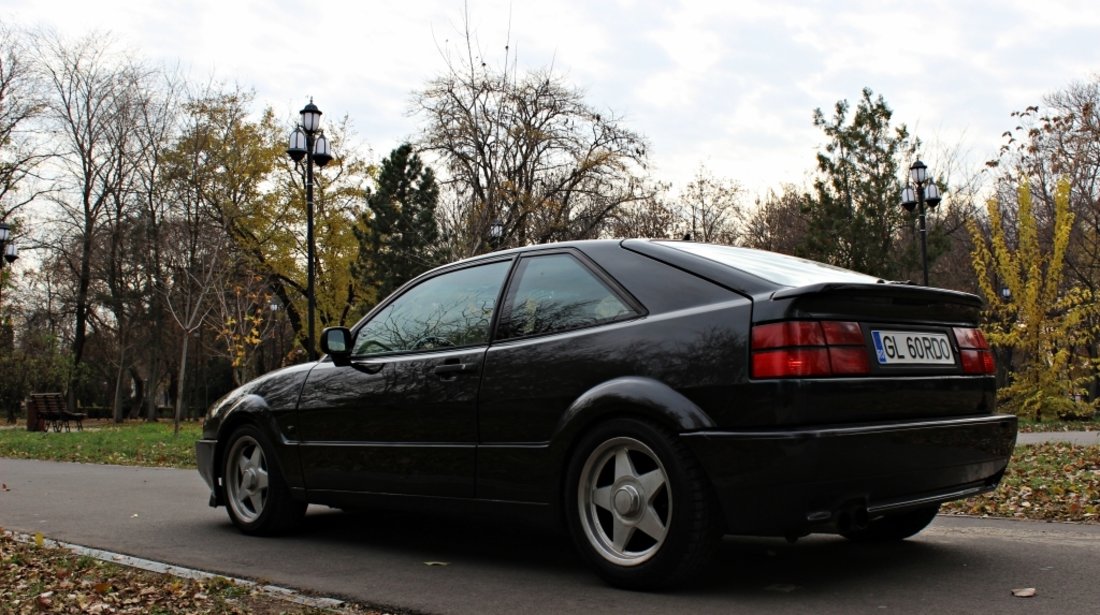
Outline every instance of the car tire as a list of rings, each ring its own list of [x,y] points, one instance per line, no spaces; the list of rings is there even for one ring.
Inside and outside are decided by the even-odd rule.
[[[721,533],[715,501],[704,473],[685,445],[668,432],[647,422],[631,419],[616,419],[598,425],[581,438],[569,462],[564,498],[569,529],[577,548],[608,583],[627,589],[658,589],[677,585],[695,574],[711,559]]]
[[[223,460],[223,486],[226,505],[230,518],[235,526],[244,533],[254,535],[271,535],[285,532],[296,526],[304,515],[307,504],[293,499],[275,457],[269,438],[259,429],[252,425],[243,425],[235,430],[230,437]]]
[[[913,536],[923,530],[933,521],[939,510],[940,505],[936,504],[904,512],[892,514],[873,519],[864,527],[840,530],[841,535],[852,541],[866,543],[878,543],[897,542]]]

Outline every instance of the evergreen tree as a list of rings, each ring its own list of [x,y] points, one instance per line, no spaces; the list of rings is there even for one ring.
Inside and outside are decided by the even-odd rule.
[[[829,140],[817,157],[819,176],[814,183],[814,194],[805,196],[804,208],[809,230],[798,248],[799,255],[891,279],[898,279],[912,269],[913,250],[900,231],[908,224],[904,211],[899,205],[900,186],[899,159],[912,157],[913,152],[906,127],[890,128],[892,112],[881,95],[874,99],[871,89],[866,88],[849,122],[849,102],[843,99],[836,104],[833,118],[827,120],[820,109],[814,111],[814,124],[823,130]]]
[[[410,144],[406,143],[392,151],[382,163],[376,190],[369,194],[367,202],[370,211],[364,212],[362,223],[355,233],[359,243],[359,254],[353,265],[353,275],[374,291],[376,300],[381,300],[404,283],[439,263],[438,248],[439,233],[435,215],[439,192],[433,171],[424,166]]]

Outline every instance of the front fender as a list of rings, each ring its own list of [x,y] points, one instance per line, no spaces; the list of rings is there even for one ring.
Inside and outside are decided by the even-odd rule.
[[[288,486],[294,492],[304,488],[296,441],[288,437],[288,430],[296,429],[292,423],[297,411],[293,405],[283,411],[275,409],[268,399],[258,391],[238,395],[213,408],[206,421],[204,432],[214,432],[215,445],[212,454],[210,474],[214,484],[220,486],[221,472],[228,440],[234,431],[243,424],[253,424],[264,432],[274,447],[275,459],[271,461],[277,465]],[[222,494],[220,488],[214,488],[215,503],[221,504]]]

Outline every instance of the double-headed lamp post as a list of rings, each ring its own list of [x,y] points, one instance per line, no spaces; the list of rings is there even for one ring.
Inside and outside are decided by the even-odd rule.
[[[924,207],[934,208],[942,201],[939,189],[929,176],[926,165],[918,160],[911,165],[909,176],[911,183],[903,188],[901,204],[907,211],[911,212],[918,207],[920,243],[924,286],[929,284],[928,273],[926,212]]]
[[[332,160],[328,142],[320,128],[320,117],[322,113],[310,98],[310,102],[301,110],[301,122],[290,135],[287,154],[296,164],[305,159],[306,173],[305,178],[307,213],[307,311],[308,351],[310,359],[316,359],[315,336],[315,312],[316,308],[315,285],[315,250],[314,227],[313,164],[322,167]]]
[[[14,262],[18,257],[18,252],[17,247],[14,242],[10,240],[11,236],[10,226],[6,223],[0,222],[0,252],[3,258],[0,258],[0,271],[5,266],[5,262],[9,264]],[[0,291],[2,291],[2,286],[0,286]]]
[[[503,235],[503,224],[500,219],[493,219],[490,225],[490,241],[492,249],[499,250]]]
[[[10,227],[7,223],[0,222],[0,252],[4,258],[0,262],[0,270],[4,267],[5,261],[9,264],[18,259],[18,249],[14,242],[10,240],[11,234]]]

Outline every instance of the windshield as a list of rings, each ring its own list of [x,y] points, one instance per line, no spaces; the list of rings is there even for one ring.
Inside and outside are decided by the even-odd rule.
[[[782,286],[797,287],[823,282],[874,284],[883,281],[878,278],[838,267],[800,258],[768,251],[737,247],[685,242],[655,242],[666,246],[687,252],[740,270]]]

